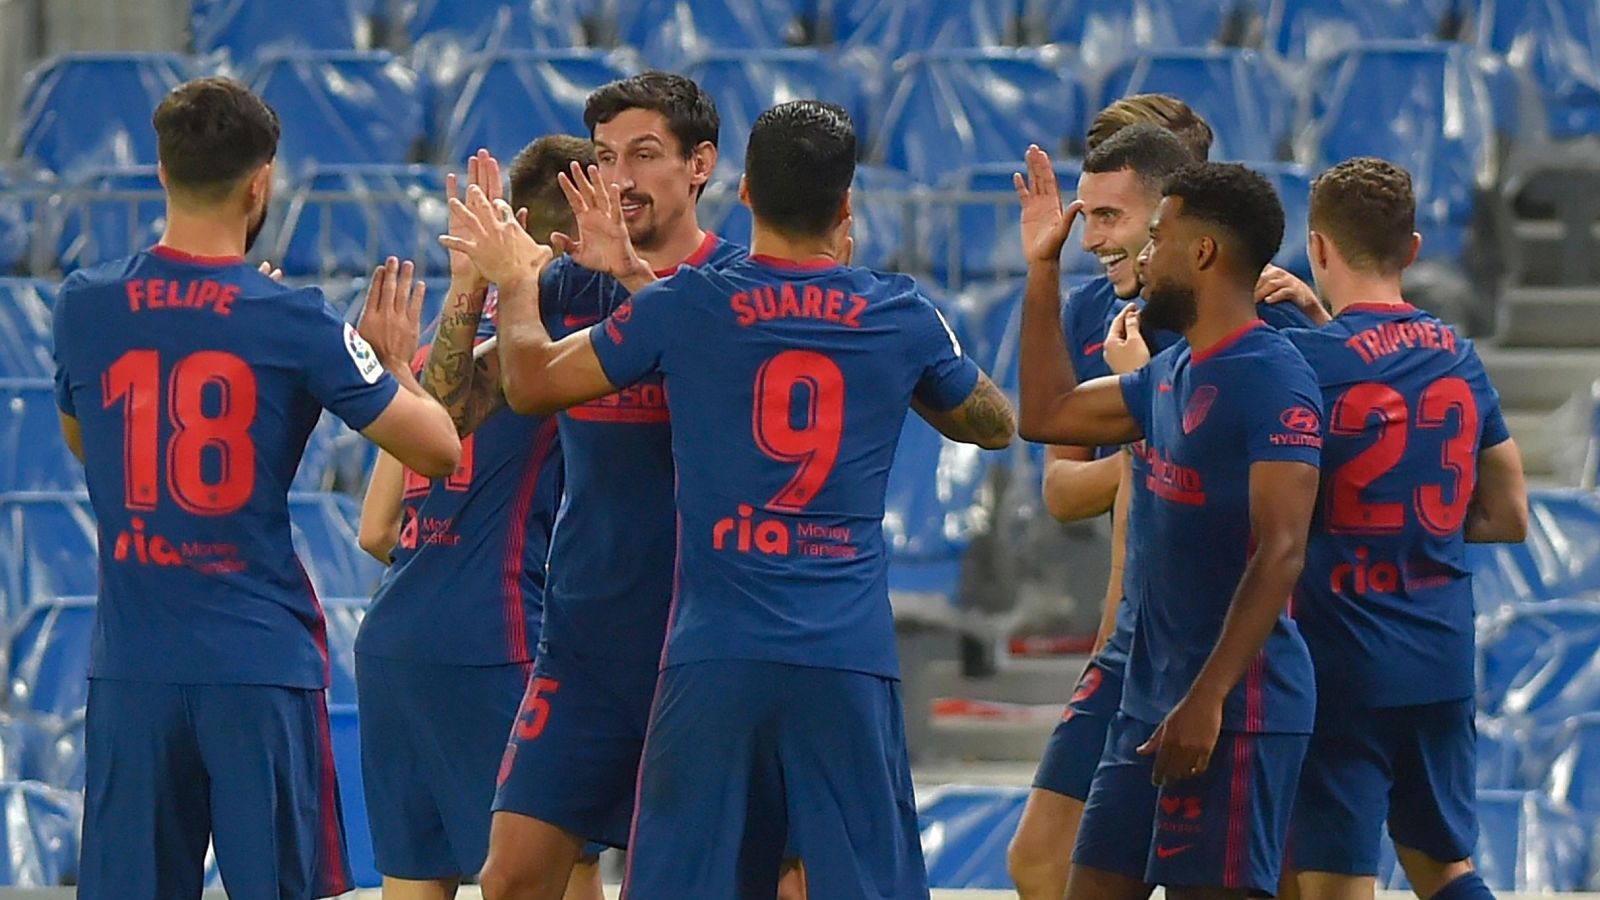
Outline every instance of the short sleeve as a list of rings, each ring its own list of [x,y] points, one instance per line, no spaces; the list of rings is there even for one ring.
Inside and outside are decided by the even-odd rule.
[[[1297,352],[1270,361],[1272,369],[1263,372],[1259,365],[1247,366],[1248,391],[1243,384],[1235,388],[1249,394],[1252,400],[1240,406],[1245,415],[1246,453],[1249,462],[1300,462],[1319,467],[1322,444],[1322,415],[1320,391],[1311,368]]]
[[[62,414],[76,417],[75,403],[71,395],[71,379],[65,363],[65,355],[63,349],[63,338],[67,332],[65,324],[68,299],[72,292],[73,279],[70,279],[62,286],[52,313],[52,328],[53,340],[52,353],[54,364],[54,389],[57,405]]]
[[[292,301],[299,314],[293,341],[301,348],[300,365],[306,388],[320,404],[358,431],[370,425],[387,407],[399,389],[398,383],[384,368],[373,349],[351,324],[340,319],[326,303],[319,289],[309,288],[295,296]]]
[[[1151,411],[1151,387],[1154,371],[1157,367],[1153,359],[1151,364],[1147,364],[1132,372],[1118,376],[1118,381],[1126,407],[1142,433],[1147,435],[1151,433],[1150,423]]]
[[[619,388],[633,384],[659,368],[671,333],[674,306],[682,306],[671,299],[689,273],[684,273],[649,285],[621,304],[603,321],[589,329],[591,343],[608,381]]]
[[[959,406],[969,398],[979,381],[981,370],[963,351],[959,340],[942,315],[927,298],[919,295],[913,313],[918,321],[910,331],[914,341],[911,352],[920,372],[914,391],[916,400],[935,412],[946,412]]]
[[[1469,362],[1467,378],[1478,408],[1480,428],[1480,450],[1490,448],[1509,440],[1512,436],[1504,418],[1498,392],[1492,383],[1474,349],[1470,347],[1466,351]]]

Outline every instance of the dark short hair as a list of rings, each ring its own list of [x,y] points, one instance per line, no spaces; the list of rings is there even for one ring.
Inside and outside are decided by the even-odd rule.
[[[1415,227],[1416,202],[1410,175],[1406,170],[1387,161],[1372,157],[1357,157],[1339,163],[1316,178],[1311,189],[1309,220],[1310,228],[1327,236],[1352,267],[1387,274],[1399,273],[1409,261]]]
[[[557,173],[569,172],[573,161],[586,169],[596,161],[592,141],[571,135],[553,134],[536,139],[524,147],[511,162],[508,172],[510,205],[515,209],[525,208],[535,215],[547,210],[565,211],[570,220],[570,209],[557,181]]]
[[[227,77],[209,76],[185,82],[169,92],[155,110],[151,122],[157,135],[158,153],[170,188],[213,198],[225,197],[243,177],[275,158],[280,131],[279,117],[262,99],[243,84]]]
[[[1208,123],[1182,100],[1170,95],[1147,93],[1121,98],[1100,111],[1092,121],[1086,137],[1087,149],[1092,151],[1123,129],[1138,124],[1154,124],[1171,131],[1183,144],[1188,151],[1192,162],[1206,162],[1215,136]]]
[[[745,177],[754,217],[775,230],[795,236],[820,236],[832,229],[854,178],[857,137],[849,114],[839,105],[816,100],[799,100],[782,103],[763,112],[752,126],[746,150]]]
[[[644,109],[657,112],[666,118],[669,128],[679,142],[682,155],[687,159],[703,141],[716,146],[719,140],[720,118],[713,100],[695,81],[682,75],[658,71],[648,71],[643,73],[606,84],[589,94],[584,111],[584,122],[592,137],[597,126],[631,109]]]
[[[1089,152],[1082,165],[1082,171],[1086,173],[1106,173],[1131,169],[1148,192],[1158,193],[1169,176],[1194,162],[1188,151],[1172,132],[1158,125],[1143,123],[1124,128]]]
[[[1264,176],[1245,166],[1232,163],[1206,163],[1188,166],[1174,174],[1163,188],[1164,196],[1181,198],[1183,202],[1182,216],[1198,219],[1218,227],[1235,247],[1245,275],[1253,282],[1279,250],[1285,227],[1285,214],[1275,188]]]

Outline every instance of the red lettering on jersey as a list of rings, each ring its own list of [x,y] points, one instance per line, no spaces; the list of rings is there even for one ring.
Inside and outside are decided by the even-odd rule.
[[[1422,349],[1452,353],[1456,352],[1456,338],[1452,329],[1434,322],[1382,322],[1364,330],[1347,339],[1344,344],[1359,355],[1362,361],[1370,365],[1382,358],[1404,350]]]
[[[736,324],[742,327],[747,327],[753,324],[757,319],[755,310],[751,307],[748,292],[740,292],[730,296],[730,307],[736,315]]]
[[[809,318],[822,319],[823,292],[820,286],[809,284],[804,286],[803,293],[802,315]]]
[[[217,281],[207,279],[199,283],[199,288],[196,300],[196,306],[203,308],[215,304],[221,293],[221,286]]]
[[[775,293],[769,285],[755,289],[756,312],[761,320],[767,321],[777,317],[777,303]]]
[[[144,282],[140,281],[127,281],[125,287],[128,295],[130,311],[136,313],[140,311],[140,306],[145,301]]]
[[[861,323],[860,317],[869,303],[865,298],[858,295],[851,295],[851,308],[844,318],[844,324],[853,328],[861,328]]]
[[[164,281],[151,279],[147,284],[147,308],[152,309],[165,308],[164,295],[167,283]]]
[[[844,295],[842,291],[837,289],[829,289],[826,293],[824,319],[828,321],[837,323],[841,321],[841,308]]]
[[[235,284],[230,284],[223,287],[214,307],[216,314],[226,316],[231,314],[231,305],[237,298],[241,287]]]
[[[793,284],[785,282],[781,286],[781,301],[779,307],[779,315],[783,317],[798,317],[802,315],[798,297]]]

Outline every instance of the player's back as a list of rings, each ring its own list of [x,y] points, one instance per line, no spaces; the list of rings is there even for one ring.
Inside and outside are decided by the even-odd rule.
[[[1475,485],[1478,451],[1508,438],[1497,397],[1472,344],[1430,314],[1407,305],[1356,304],[1319,330],[1287,332],[1316,371],[1327,412],[1322,485],[1295,610],[1320,671],[1344,686],[1324,695],[1324,702],[1377,706],[1406,705],[1464,698],[1473,691],[1473,602],[1464,555],[1464,525]]]
[[[158,248],[70,276],[63,285],[55,312],[58,396],[63,409],[81,423],[88,486],[99,525],[101,584],[91,674],[103,678],[180,683],[249,683],[322,688],[326,679],[325,633],[319,604],[291,546],[287,492],[321,408],[326,404],[354,427],[366,427],[387,405],[397,390],[368,345],[328,308],[319,290],[285,289],[237,259],[204,259]]]
[[[977,368],[961,355],[953,335],[910,278],[825,263],[811,266],[754,256],[731,267],[682,271],[603,325],[608,342],[624,352],[634,333],[660,349],[658,365],[666,380],[678,477],[680,559],[678,593],[668,640],[667,665],[710,659],[759,659],[896,676],[892,618],[887,599],[887,560],[882,531],[887,477],[904,420],[914,396],[943,411],[960,403],[977,383]]]

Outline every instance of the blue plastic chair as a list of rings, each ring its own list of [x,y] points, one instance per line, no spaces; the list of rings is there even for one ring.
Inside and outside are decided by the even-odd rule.
[[[916,187],[905,173],[886,168],[862,164],[857,166],[852,191],[853,235],[854,243],[852,265],[885,270],[902,268],[909,255],[907,227],[908,215],[917,216],[922,203],[915,193]],[[700,224],[728,241],[748,246],[752,231],[752,212],[738,200],[736,178],[724,178],[711,185],[700,205]]]
[[[188,59],[169,53],[72,53],[56,57],[30,72],[24,84],[22,110],[16,129],[22,158],[59,174],[72,174],[87,168],[123,167],[156,164],[156,138],[150,124],[153,111],[168,92],[193,74]]]
[[[1143,51],[1113,68],[1104,79],[1100,96],[1102,108],[1125,96],[1152,92],[1179,96],[1209,123],[1215,136],[1211,157],[1221,160],[1260,162],[1279,160],[1288,156],[1290,127],[1293,116],[1293,97],[1262,55],[1254,51],[1227,49],[1171,49]]]
[[[704,54],[730,49],[747,50],[771,49],[801,43],[804,36],[803,6],[795,0],[633,0],[616,4],[619,43],[637,47],[652,66],[679,71],[687,62]],[[699,81],[704,87],[711,88],[712,82]]]
[[[398,57],[386,52],[322,51],[277,51],[265,54],[249,79],[251,86],[276,110],[284,124],[278,151],[279,165],[294,173],[318,164],[400,164],[416,159],[425,136],[423,96],[418,76]]]
[[[1309,197],[1312,175],[1305,167],[1287,163],[1252,163],[1252,167],[1272,181],[1285,210],[1285,230],[1280,249],[1273,262],[1280,267],[1289,270],[1309,282],[1312,276],[1307,248],[1309,204]]]
[[[1012,883],[1006,869],[1006,850],[1020,820],[1027,797],[1027,789],[1015,787],[985,787],[962,785],[946,785],[931,791],[918,802],[919,823],[930,885],[946,890],[969,889],[1010,890]]]
[[[500,159],[509,160],[528,142],[548,134],[560,133],[584,136],[590,134],[582,118],[587,95],[602,85],[637,72],[637,59],[625,51],[570,50],[505,52],[484,57],[471,71],[448,117],[443,140],[447,159],[461,161],[485,146]],[[516,110],[516,115],[506,115],[507,110]]]
[[[370,46],[369,0],[298,0],[291,13],[283,7],[267,0],[192,0],[190,23],[195,53],[202,54],[221,54],[236,62],[245,62],[267,51],[288,50],[363,50]]]
[[[357,691],[355,677],[355,640],[370,601],[367,597],[333,598],[322,601],[328,636],[328,650],[330,658],[331,678],[327,697],[329,704],[353,704],[357,702]]]
[[[90,648],[96,601],[94,597],[72,597],[30,606],[15,624],[8,640],[8,708],[67,717],[83,711],[87,701]]]
[[[0,278],[0,378],[51,378],[54,372],[51,350],[52,311],[55,287],[52,283],[22,278]]]
[[[1355,44],[1377,40],[1431,40],[1455,37],[1451,30],[1459,0],[1271,0],[1267,13],[1266,30],[1267,46],[1281,57],[1297,63],[1327,59]]]
[[[366,888],[380,886],[382,878],[376,867],[365,798],[358,714],[356,706],[352,704],[330,704],[329,712],[334,761],[339,783],[339,794],[344,823],[349,862],[356,886]]]
[[[1502,55],[1530,78],[1542,97],[1548,131],[1553,138],[1562,139],[1600,133],[1600,8],[1590,0],[1480,0],[1479,21],[1479,45]]]
[[[1084,64],[1091,68],[1101,68],[1143,48],[1207,47],[1222,36],[1234,11],[1231,4],[1220,2],[1190,3],[1183,0],[1029,0],[1029,18],[1044,41],[1075,45]],[[1246,2],[1237,14],[1246,15],[1250,5]]]
[[[0,883],[14,888],[50,888],[71,883],[76,879],[83,814],[81,795],[34,782],[0,783],[0,802],[7,811],[0,836],[8,852],[0,856]]]
[[[0,611],[12,618],[31,604],[46,603],[63,596],[90,596],[98,591],[95,519],[86,494],[55,492],[17,492],[0,495]]]
[[[938,182],[938,192],[930,199],[924,258],[934,277],[954,287],[971,281],[1025,274],[1027,268],[1020,239],[1020,205],[1017,201],[1012,176],[1024,168],[1021,159],[973,166],[948,174]],[[1099,275],[1104,269],[1095,257],[1083,250],[1079,240],[1070,240],[1062,255],[1062,271],[1076,275]],[[1073,196],[1081,173],[1076,159],[1056,162],[1055,171],[1065,199]]]
[[[448,273],[448,256],[436,239],[449,229],[443,170],[417,165],[338,165],[312,167],[287,198],[274,255],[287,276],[299,276],[366,273],[385,256],[394,255],[417,262],[423,275]]]
[[[344,494],[290,494],[289,503],[294,548],[319,597],[368,597],[382,576],[383,566],[360,549],[357,539],[359,507],[353,499]]]
[[[722,124],[718,168],[731,177],[742,172],[747,139],[757,116],[776,104],[795,99],[822,99],[842,105],[852,116],[860,143],[868,135],[864,98],[856,80],[849,77],[834,54],[813,48],[713,51],[702,55],[687,66],[685,72],[713,96]]]
[[[1478,706],[1486,715],[1513,717],[1522,724],[1547,725],[1558,723],[1569,716],[1600,708],[1600,602],[1573,600],[1522,604],[1503,611],[1478,630]]]
[[[62,435],[53,384],[49,379],[20,379],[0,378],[0,493],[19,490],[78,491],[85,487],[83,467],[71,454]]]
[[[56,256],[59,267],[66,272],[127,256],[154,245],[160,238],[165,226],[165,195],[154,165],[118,170],[90,170],[73,179],[62,194]]]
[[[820,0],[819,11],[824,33],[842,46],[891,60],[912,52],[939,49],[976,48],[1015,43],[1021,6],[1018,0],[976,3],[930,3],[919,0]]]

